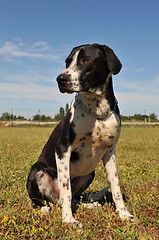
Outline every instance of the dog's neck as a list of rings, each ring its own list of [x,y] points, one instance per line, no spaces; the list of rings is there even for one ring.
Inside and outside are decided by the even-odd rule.
[[[97,118],[101,119],[101,120],[106,118],[107,116],[111,115],[112,111],[114,111],[117,103],[115,97],[113,93],[112,80],[112,76],[110,73],[104,85],[95,89],[95,88],[90,89],[89,92],[83,92],[79,93],[76,97],[77,104],[81,106],[87,112],[91,115],[93,115]]]

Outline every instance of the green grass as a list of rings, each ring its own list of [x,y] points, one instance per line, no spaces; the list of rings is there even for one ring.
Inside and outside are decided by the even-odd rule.
[[[130,127],[123,127],[116,151],[120,181],[122,192],[126,200],[126,205],[129,210],[135,217],[135,223],[129,224],[120,220],[117,214],[110,205],[106,203],[102,208],[86,209],[80,206],[73,215],[83,224],[82,230],[61,222],[61,209],[56,206],[52,206],[52,210],[50,214],[46,215],[41,215],[39,209],[33,209],[26,190],[26,180],[31,166],[37,159],[52,130],[51,128],[30,127],[22,128],[0,128],[0,229],[0,239],[94,239],[151,239],[158,239],[159,235],[158,205],[159,199],[157,186],[158,182],[159,162],[159,127],[140,127],[134,126]],[[91,191],[99,190],[108,185],[101,162],[96,169],[96,176],[94,181],[87,191],[87,193]]]

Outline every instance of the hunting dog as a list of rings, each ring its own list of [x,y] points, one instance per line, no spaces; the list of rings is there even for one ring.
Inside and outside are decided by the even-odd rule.
[[[72,213],[71,204],[74,199],[78,199],[82,193],[91,183],[95,175],[95,169],[100,160],[102,160],[108,180],[111,186],[112,196],[118,212],[121,219],[126,219],[133,222],[133,217],[126,208],[121,193],[116,163],[115,147],[119,137],[121,125],[119,115],[119,110],[113,90],[112,78],[112,74],[116,75],[120,72],[122,65],[112,49],[105,45],[93,44],[88,44],[74,48],[66,60],[66,68],[57,78],[58,85],[61,93],[77,93],[72,103],[69,111],[62,121],[57,125],[43,149],[38,161],[32,167],[27,182],[27,188],[29,196],[35,205],[39,205],[43,211],[50,207],[44,205],[50,202],[58,204],[62,207],[62,218],[64,222],[70,223],[76,226],[80,226],[79,222],[75,220]]]

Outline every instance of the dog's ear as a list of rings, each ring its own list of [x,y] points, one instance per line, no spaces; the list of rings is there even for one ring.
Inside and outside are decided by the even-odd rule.
[[[108,67],[111,73],[115,75],[119,73],[122,67],[122,65],[120,61],[116,55],[115,54],[113,50],[107,46],[105,45],[103,45],[101,46],[104,52],[104,54],[106,58]]]

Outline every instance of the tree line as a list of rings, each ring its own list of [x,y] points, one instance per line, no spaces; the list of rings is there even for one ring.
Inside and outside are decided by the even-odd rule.
[[[70,104],[66,103],[65,110],[62,106],[61,108],[60,106],[59,113],[57,113],[54,117],[53,119],[51,116],[47,116],[43,114],[41,114],[39,113],[33,116],[32,121],[41,121],[45,122],[54,121],[59,121],[63,119],[63,118],[67,113],[69,109],[69,105]],[[8,121],[23,120],[29,120],[24,117],[20,115],[18,116],[17,116],[11,113],[5,112],[1,114],[0,120],[4,121]]]
[[[61,107],[60,106],[59,113],[58,113],[52,118],[51,116],[47,116],[43,114],[43,115],[39,113],[33,116],[32,121],[41,121],[45,122],[54,121],[58,121],[62,120],[65,115],[66,115],[69,110],[69,105],[67,102],[65,108]],[[126,116],[120,115],[122,121],[145,121],[145,118],[147,122],[150,121],[158,121],[157,116],[155,113],[152,113],[148,115],[136,114],[132,115],[134,116]],[[26,118],[20,115],[18,116],[11,114],[7,112],[4,112],[0,118],[0,120],[5,121],[25,120],[27,120]]]
[[[148,115],[143,114],[145,115],[139,114],[135,114],[132,116],[126,116],[120,115],[122,121],[145,121],[146,119],[147,123],[149,121],[158,121],[157,116],[155,113],[152,113]]]

